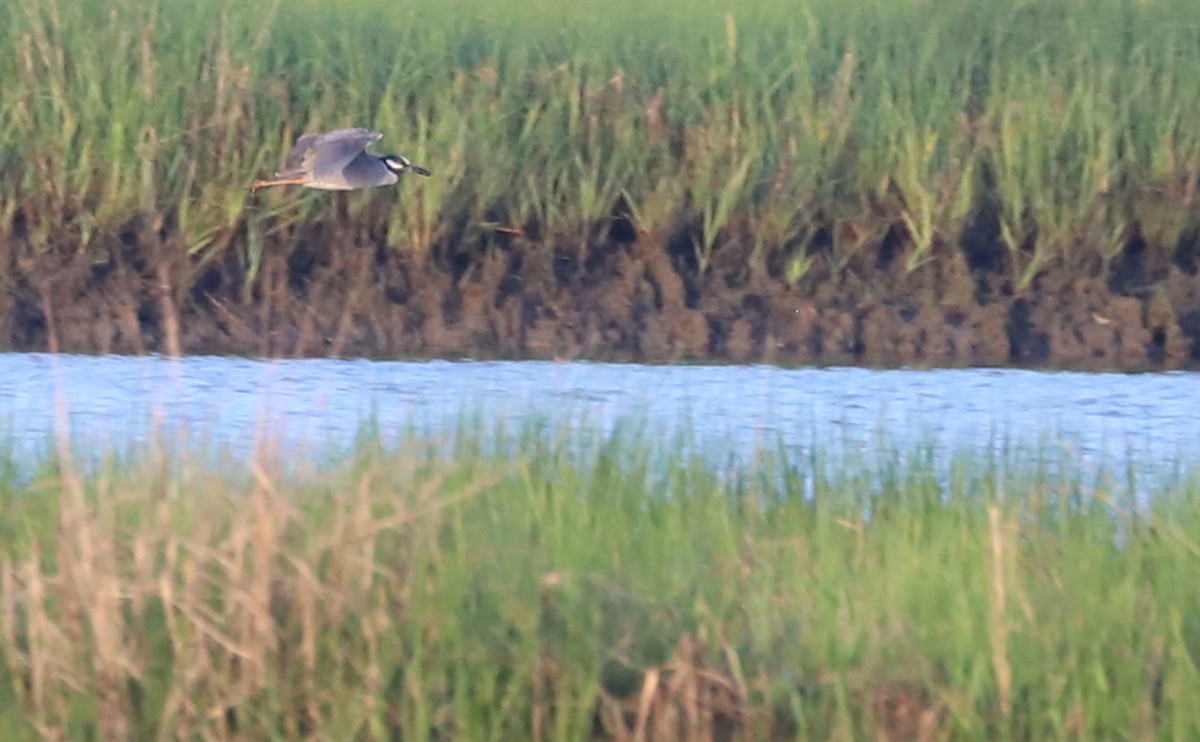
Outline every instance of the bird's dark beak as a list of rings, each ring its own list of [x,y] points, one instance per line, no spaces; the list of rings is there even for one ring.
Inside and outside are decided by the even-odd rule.
[[[419,165],[414,164],[410,164],[409,169],[414,173],[427,177],[431,175],[431,171],[426,168]]]

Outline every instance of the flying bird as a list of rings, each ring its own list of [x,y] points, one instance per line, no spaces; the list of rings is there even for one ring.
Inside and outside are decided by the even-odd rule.
[[[378,156],[365,152],[368,146],[382,138],[382,133],[360,128],[345,128],[322,133],[307,134],[300,136],[286,158],[282,169],[275,173],[275,179],[255,181],[251,186],[252,193],[263,187],[286,185],[299,185],[309,188],[325,190],[351,190],[395,184],[404,173],[409,172],[424,176],[432,175],[429,170],[396,153]]]

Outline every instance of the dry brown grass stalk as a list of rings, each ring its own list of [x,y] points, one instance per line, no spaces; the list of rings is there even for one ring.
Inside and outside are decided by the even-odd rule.
[[[1009,624],[1007,616],[1008,593],[1005,562],[1006,558],[1006,549],[1005,527],[1002,514],[998,506],[992,505],[988,511],[991,544],[992,576],[990,593],[991,601],[991,627],[992,657],[999,702],[1000,713],[1006,718],[1011,714],[1012,672],[1008,654]]]

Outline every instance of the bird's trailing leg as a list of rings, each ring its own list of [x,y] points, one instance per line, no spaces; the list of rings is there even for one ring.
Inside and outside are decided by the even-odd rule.
[[[306,182],[304,178],[284,178],[272,180],[259,180],[250,185],[250,192],[255,192],[260,189],[266,187],[284,185],[302,185]]]

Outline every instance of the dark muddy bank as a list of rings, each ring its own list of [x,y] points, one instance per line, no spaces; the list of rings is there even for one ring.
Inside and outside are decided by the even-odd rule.
[[[640,234],[619,220],[578,260],[575,250],[502,234],[476,239],[418,262],[365,230],[310,230],[269,245],[253,278],[235,246],[207,261],[187,257],[168,231],[132,228],[83,254],[35,250],[17,228],[3,244],[0,302],[0,350],[117,353],[171,352],[302,356],[580,358],[658,362],[695,359],[790,364],[1022,365],[1092,369],[1180,368],[1200,365],[1200,238],[1192,234],[1176,245],[1151,245],[1135,234],[1115,260],[1085,259],[1074,265],[1050,265],[1026,292],[1014,292],[1000,239],[986,230],[969,230],[962,244],[939,246],[937,258],[910,274],[903,271],[906,237],[896,229],[835,272],[817,234],[810,248],[816,257],[807,275],[792,286],[783,278],[788,255],[781,249],[756,258],[729,248],[700,273],[687,234]]]

